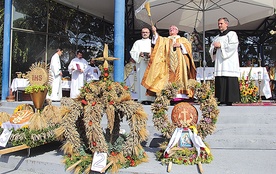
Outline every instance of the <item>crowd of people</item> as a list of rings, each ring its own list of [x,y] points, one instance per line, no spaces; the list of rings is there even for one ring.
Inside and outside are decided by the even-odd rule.
[[[90,65],[83,57],[83,52],[81,51],[77,51],[76,53],[76,57],[72,59],[68,67],[68,70],[71,75],[70,92],[70,97],[72,98],[76,98],[80,95],[80,90],[84,85],[87,82],[98,80],[100,79],[101,73],[100,69],[95,65],[95,61],[92,57],[90,60]],[[47,98],[50,99],[55,102],[55,101],[59,101],[62,97],[62,84],[61,86],[62,78],[62,74],[60,61],[60,57],[63,53],[63,49],[59,48],[58,48],[56,53],[52,56],[50,66],[50,75],[52,79],[51,81],[52,91],[51,95],[48,95]]]
[[[141,28],[141,39],[135,41],[130,51],[130,62],[125,65],[125,82],[130,87],[130,91],[136,93],[137,101],[144,104],[149,104],[154,102],[156,95],[169,83],[177,82],[182,84],[182,88],[180,88],[176,97],[186,99],[190,97],[187,85],[188,79],[196,79],[196,67],[193,59],[192,46],[191,42],[184,37],[178,35],[179,30],[176,25],[169,26],[169,37],[164,37],[159,35],[155,26],[152,26],[151,30],[148,28]],[[240,68],[238,51],[239,41],[236,32],[228,30],[229,20],[226,17],[218,19],[218,26],[219,32],[210,45],[209,53],[211,58],[214,63],[215,89],[215,95],[220,105],[227,105],[231,107],[232,103],[240,102],[240,96],[239,79],[240,75],[239,66]],[[93,80],[100,80],[101,72],[95,64],[95,60],[91,59],[89,64],[83,57],[83,53],[78,51],[75,58],[71,60],[68,70],[71,75],[71,79],[70,98],[77,98],[80,93],[80,88],[83,87],[85,82],[89,82]],[[52,85],[52,94],[48,97],[54,101],[58,101],[62,98],[61,79],[62,75],[60,61],[63,50],[59,48],[52,58],[50,66],[50,73],[53,78]],[[273,81],[272,85],[276,85],[275,70],[276,64],[271,68],[270,73],[271,80]],[[245,66],[252,66],[252,61],[247,61]]]

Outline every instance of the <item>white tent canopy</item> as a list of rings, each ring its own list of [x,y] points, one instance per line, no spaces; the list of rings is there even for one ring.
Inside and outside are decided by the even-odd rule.
[[[78,9],[89,14],[92,14],[99,17],[111,22],[114,22],[114,0],[76,0],[55,0],[55,1],[68,6],[75,8],[80,8]],[[257,19],[253,22],[252,22],[231,27],[234,30],[255,30],[262,23],[265,18],[266,17],[263,17],[258,20]],[[260,2],[265,3],[265,4],[270,3],[274,5],[275,8],[276,4],[275,0],[260,0]],[[135,0],[133,5],[138,6],[140,5],[144,2],[141,0]],[[247,13],[248,9],[242,9],[244,10],[239,10],[243,13]],[[211,20],[214,20],[219,17],[218,16],[218,15],[213,19]],[[167,27],[167,25],[165,29],[169,28]],[[154,15],[156,14],[151,14]]]

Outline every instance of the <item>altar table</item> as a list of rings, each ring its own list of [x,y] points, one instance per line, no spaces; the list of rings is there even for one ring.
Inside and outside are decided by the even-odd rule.
[[[251,76],[252,80],[255,80],[257,86],[259,87],[258,82],[259,79],[257,78],[260,78],[261,82],[260,87],[261,95],[266,97],[267,99],[271,97],[272,97],[270,86],[269,81],[270,83],[270,79],[267,71],[265,67],[240,67],[240,80],[243,76],[246,79],[249,74],[251,68],[252,68],[251,72]],[[197,74],[196,79],[197,81],[208,80],[213,80],[215,79],[214,74],[214,67],[205,67],[205,71],[203,67],[198,67],[197,70]],[[260,72],[260,76],[258,77],[258,72]]]
[[[18,91],[24,91],[27,86],[29,85],[29,81],[27,79],[21,78],[17,78],[13,79],[13,80],[11,84],[11,88],[12,92],[16,92],[17,96],[16,100],[18,101]],[[62,80],[62,90],[69,91],[70,91],[70,89],[71,81],[67,80]]]

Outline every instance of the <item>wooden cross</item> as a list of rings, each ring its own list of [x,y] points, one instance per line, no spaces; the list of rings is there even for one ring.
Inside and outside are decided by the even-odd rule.
[[[108,61],[118,60],[120,58],[110,57],[108,55],[108,46],[109,45],[105,44],[103,53],[103,57],[95,58],[94,60],[104,61],[103,66],[103,68],[108,68]]]

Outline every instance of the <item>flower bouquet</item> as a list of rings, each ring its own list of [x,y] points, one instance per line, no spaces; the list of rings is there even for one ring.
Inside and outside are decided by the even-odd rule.
[[[245,78],[244,74],[240,80],[240,87],[241,103],[253,103],[258,101],[258,87],[256,85],[255,81],[252,79],[251,74],[251,69],[248,74],[249,75]]]

